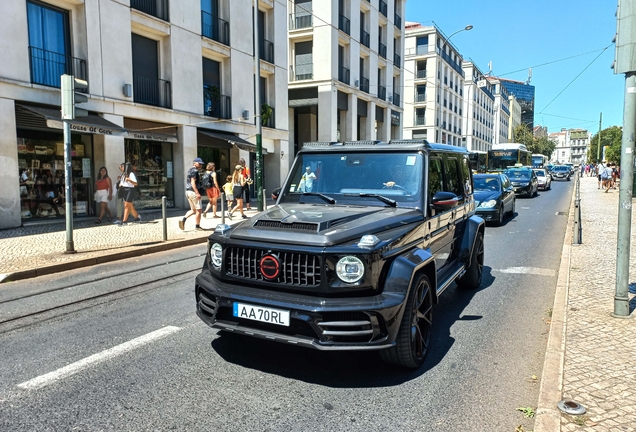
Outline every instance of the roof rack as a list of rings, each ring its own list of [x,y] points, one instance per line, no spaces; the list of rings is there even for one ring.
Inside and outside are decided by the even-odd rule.
[[[429,145],[429,144],[427,140],[419,139],[404,139],[402,140],[393,140],[389,141],[389,144],[416,144]]]
[[[386,144],[379,140],[361,140],[359,141],[345,141],[342,145],[349,146],[366,146],[371,145]]]
[[[339,142],[322,142],[316,141],[318,142],[307,142],[303,143],[303,147],[329,147],[335,145],[341,145],[341,143]]]

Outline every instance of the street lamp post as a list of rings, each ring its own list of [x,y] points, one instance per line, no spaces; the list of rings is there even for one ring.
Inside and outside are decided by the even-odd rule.
[[[456,31],[446,38],[448,43],[452,37],[452,36],[463,31],[468,31],[472,29],[473,29],[473,25],[469,25],[471,24],[467,25],[462,29]]]

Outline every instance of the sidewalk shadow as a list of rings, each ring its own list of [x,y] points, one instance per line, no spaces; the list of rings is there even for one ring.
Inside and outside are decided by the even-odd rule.
[[[338,352],[326,352],[219,331],[218,337],[211,342],[211,347],[226,361],[247,368],[309,383],[336,388],[371,388],[396,386],[417,378],[437,366],[444,358],[456,341],[451,335],[451,327],[458,321],[473,321],[480,320],[482,316],[465,315],[461,314],[476,293],[491,286],[495,280],[490,267],[484,267],[482,283],[479,289],[472,291],[461,290],[454,284],[446,290],[433,310],[433,325],[430,349],[423,366],[416,370],[401,369],[383,363],[376,352],[371,351],[361,352],[350,351]],[[452,363],[451,368],[457,367]]]

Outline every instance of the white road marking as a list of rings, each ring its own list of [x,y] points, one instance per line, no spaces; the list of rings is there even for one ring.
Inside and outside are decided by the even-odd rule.
[[[17,387],[28,390],[33,390],[41,388],[61,379],[65,378],[91,366],[113,358],[158,339],[181,330],[181,328],[173,326],[168,326],[152,332],[88,357],[49,373],[40,376],[17,385]]]
[[[521,209],[530,209],[530,207],[521,207]]]
[[[520,274],[527,274],[547,276],[555,276],[556,273],[555,270],[542,268],[528,267],[508,267],[510,268],[498,269],[492,269],[503,273]]]

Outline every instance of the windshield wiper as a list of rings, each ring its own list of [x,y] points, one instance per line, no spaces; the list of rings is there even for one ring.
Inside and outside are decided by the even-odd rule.
[[[336,204],[336,200],[324,194],[315,192],[303,192],[302,195],[317,196],[325,201],[330,204]]]
[[[368,193],[362,193],[356,194],[350,193],[352,194],[343,194],[346,196],[354,196],[367,197],[371,197],[376,198],[386,204],[392,207],[397,207],[397,201],[378,194]]]

